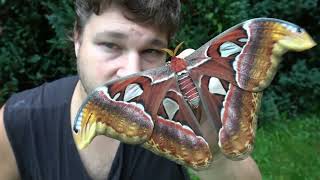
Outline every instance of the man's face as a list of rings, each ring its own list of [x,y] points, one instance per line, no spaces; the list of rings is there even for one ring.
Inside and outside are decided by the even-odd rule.
[[[88,21],[80,38],[75,41],[75,49],[77,57],[77,67],[81,82],[86,92],[89,93],[96,87],[105,83],[110,80],[148,69],[164,65],[165,61],[165,55],[160,49],[167,46],[167,34],[162,32],[158,32],[156,28],[140,25],[125,18],[119,8],[110,7],[102,14],[97,17],[94,13]]]

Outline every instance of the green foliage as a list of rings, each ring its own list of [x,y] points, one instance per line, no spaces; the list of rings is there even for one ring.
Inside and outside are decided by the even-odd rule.
[[[300,179],[309,180],[318,179],[320,176],[319,166],[320,168],[320,158],[318,155],[320,152],[320,145],[319,141],[320,135],[320,127],[319,129],[320,120],[320,116],[308,116],[303,118],[299,117],[292,119],[283,119],[271,122],[260,128],[257,133],[255,147],[253,153],[253,157],[257,163],[264,179],[269,180],[276,180],[280,179],[287,180],[302,180]]]
[[[281,105],[280,102],[278,109],[282,112],[287,111],[293,113],[310,110],[315,112],[318,108],[315,100],[320,99],[320,68],[308,68],[305,61],[299,61],[292,66],[292,70],[286,74],[280,74],[278,83],[280,84],[276,90],[279,97],[282,97],[287,100],[283,101]]]
[[[7,17],[4,21],[0,21],[1,34],[0,45],[0,105],[6,100],[11,93],[33,87],[47,81],[75,72],[73,64],[74,59],[73,57],[72,43],[68,42],[67,30],[71,28],[73,14],[71,14],[72,10],[72,6],[66,1],[60,1],[53,6],[50,2],[34,1],[24,1],[17,3],[13,1],[3,1],[1,7],[0,17]]]
[[[46,2],[42,2],[42,5],[48,8],[50,14],[46,15],[46,17],[48,21],[52,28],[55,32],[55,36],[48,40],[49,43],[57,49],[63,50],[66,46],[70,46],[70,40],[72,40],[72,24],[74,20],[75,13],[72,5],[69,0],[61,0],[60,3],[54,3],[51,1]],[[71,47],[68,47],[68,49],[72,49],[72,45]]]
[[[196,175],[195,171],[190,168],[187,169],[190,179],[193,180],[200,180],[200,178]]]
[[[209,40],[222,32],[227,29],[241,22],[249,17],[247,11],[249,5],[246,0],[241,1],[221,0],[214,1],[210,0],[200,0],[196,1],[194,0],[182,5],[182,17],[181,28],[176,38],[177,42],[186,41],[185,46],[196,49]],[[172,43],[176,44],[176,42]]]
[[[276,120],[280,118],[281,114],[278,108],[277,102],[281,99],[274,91],[270,90],[268,90],[266,94],[265,92],[264,95],[262,99],[261,109],[259,114],[258,117],[258,125],[263,124],[272,120]]]
[[[313,67],[308,67],[305,60],[301,60],[296,63],[292,66],[291,70],[287,72],[279,74],[277,84],[275,84],[268,89],[263,98],[262,105],[262,110],[259,116],[262,121],[276,120],[285,116],[293,117],[299,115],[297,114],[308,112],[319,113],[320,105],[317,99],[320,99],[320,69]]]

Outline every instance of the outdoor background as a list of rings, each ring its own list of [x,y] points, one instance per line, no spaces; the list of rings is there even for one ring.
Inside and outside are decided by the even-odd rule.
[[[320,74],[320,44],[313,49],[300,53],[289,53],[285,55],[278,74],[269,88],[265,91],[259,121],[259,125],[253,157],[257,162],[263,175],[263,179],[286,179],[290,180],[299,179],[313,180],[320,179]],[[70,39],[74,14],[72,0],[66,0],[54,1],[50,0],[0,0],[0,107],[12,93],[21,91],[64,76],[76,73],[73,45]],[[183,0],[183,16],[180,31],[171,46],[172,47],[185,40],[184,48],[197,48],[204,43],[225,30],[247,19],[258,17],[271,17],[286,20],[301,26],[307,30],[318,44],[320,43],[320,2],[316,0],[237,0]]]

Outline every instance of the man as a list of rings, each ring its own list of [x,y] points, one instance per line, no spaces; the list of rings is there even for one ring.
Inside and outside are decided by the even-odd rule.
[[[75,52],[77,60],[78,77],[64,78],[12,96],[1,109],[0,114],[0,179],[116,179],[188,179],[184,168],[164,158],[158,156],[138,146],[126,145],[114,139],[103,136],[97,136],[85,150],[77,150],[74,141],[71,127],[77,111],[89,92],[98,86],[110,80],[148,69],[163,65],[165,54],[158,49],[166,47],[170,39],[177,28],[180,6],[179,1],[173,0],[162,0],[94,1],[76,0],[77,19],[75,24],[74,37]],[[196,173],[204,179],[261,179],[259,171],[254,161],[250,158],[239,162],[235,162],[222,158],[209,169]]]

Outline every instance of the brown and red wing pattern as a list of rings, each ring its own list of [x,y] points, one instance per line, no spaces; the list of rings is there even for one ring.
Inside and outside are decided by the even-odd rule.
[[[197,119],[192,110],[182,96],[178,87],[176,78],[166,66],[161,69],[157,69],[163,73],[160,75],[152,71],[141,73],[125,78],[107,83],[106,85],[96,88],[94,92],[90,94],[87,100],[83,105],[74,126],[74,131],[77,132],[76,139],[79,148],[83,148],[89,144],[96,135],[104,135],[115,138],[123,142],[134,144],[139,144],[155,153],[166,157],[180,164],[197,168],[208,167],[212,160],[212,155],[209,145],[202,136],[201,130]],[[163,76],[164,80],[158,77]],[[167,72],[165,77],[163,72]],[[157,74],[156,78],[152,75]]]
[[[214,77],[204,76],[206,75],[200,77],[200,94],[203,111],[205,115],[204,121],[200,125],[208,130],[202,130],[203,133],[208,132],[212,136],[216,135],[211,131],[215,129],[217,133],[219,147],[225,156],[233,160],[238,160],[246,158],[252,150],[255,136],[257,116],[261,102],[262,92],[254,92],[246,91],[226,81]],[[202,135],[206,137],[210,135]]]
[[[194,73],[199,73],[225,80],[245,90],[252,91],[261,91],[268,86],[274,77],[278,69],[278,66],[281,61],[281,56],[288,51],[302,51],[315,46],[315,43],[305,30],[294,24],[281,20],[269,18],[259,18],[250,20],[244,22],[231,28],[205,44],[189,56],[185,58],[188,62],[190,70]]]
[[[204,168],[209,166],[213,159],[213,154],[205,137],[203,137],[201,128],[197,118],[179,90],[176,81],[169,89],[163,99],[158,111],[158,115],[152,135],[149,141],[148,141],[142,146],[159,155],[164,156],[180,164],[198,169]]]
[[[104,85],[97,88],[91,93],[81,107],[77,115],[74,125],[74,132],[76,132],[76,140],[79,148],[84,148],[90,143],[95,136],[100,135],[105,135],[130,144],[139,144],[143,143],[149,139],[152,133],[159,106],[166,92],[165,90],[173,83],[175,83],[174,75],[167,66],[163,66],[154,70],[139,73],[113,81],[109,82]]]
[[[221,34],[201,47],[192,54],[185,58],[188,63],[189,74],[197,85],[201,101],[203,111],[206,117],[204,123],[208,130],[216,129],[218,132],[220,150],[229,158],[235,160],[243,159],[252,151],[256,128],[257,114],[259,110],[263,90],[269,85],[277,71],[282,55],[288,50],[301,51],[313,47],[315,44],[311,37],[301,28],[293,24],[280,20],[268,18],[259,18],[247,21],[232,28]]]

